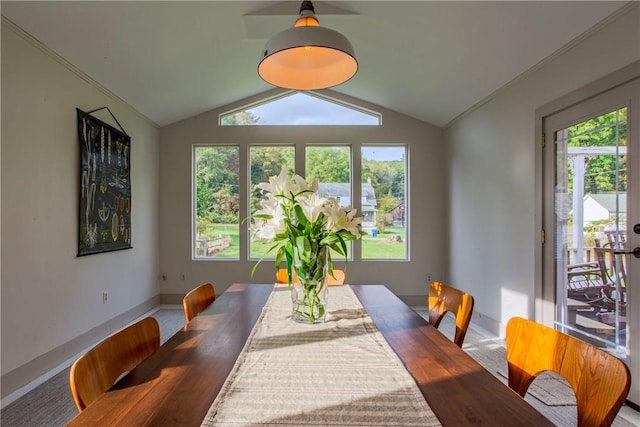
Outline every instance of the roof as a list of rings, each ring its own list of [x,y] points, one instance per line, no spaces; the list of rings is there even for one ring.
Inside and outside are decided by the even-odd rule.
[[[602,206],[609,212],[614,212],[617,210],[621,213],[626,213],[627,207],[626,193],[596,193],[585,195],[585,201],[589,197],[594,200]],[[617,199],[618,206],[616,206],[616,201]]]
[[[351,183],[318,183],[318,195],[325,197],[342,197],[351,198]],[[376,200],[375,191],[371,183],[362,183],[362,197],[371,204],[376,204]]]

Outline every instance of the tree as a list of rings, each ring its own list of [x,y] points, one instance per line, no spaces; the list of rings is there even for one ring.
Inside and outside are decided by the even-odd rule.
[[[588,120],[567,128],[568,140],[568,147],[614,147],[618,142],[620,146],[627,146],[627,109],[623,108]],[[622,192],[626,191],[627,186],[626,163],[627,159],[626,155],[619,156],[609,155],[597,155],[589,158],[585,175],[585,193],[597,193],[618,191]],[[569,188],[572,188],[573,174],[569,170]]]
[[[250,168],[251,182],[253,186],[265,181],[271,176],[278,175],[284,165],[292,172],[294,171],[295,163],[294,159],[295,151],[294,147],[278,146],[253,146],[251,150]],[[251,188],[251,212],[254,213],[262,196],[259,190]]]
[[[233,126],[252,125],[256,124],[260,122],[261,118],[253,113],[249,110],[242,110],[222,117],[221,121],[221,125],[226,126]]]
[[[348,147],[311,147],[306,150],[306,178],[307,182],[311,182],[317,177],[321,183],[346,183],[350,182],[350,152]]]
[[[238,175],[239,167],[239,148],[235,146],[218,146],[214,147],[196,147],[196,213],[199,230],[206,229],[210,225],[217,223],[229,223],[238,222],[239,216],[239,191],[238,187],[239,179]]]

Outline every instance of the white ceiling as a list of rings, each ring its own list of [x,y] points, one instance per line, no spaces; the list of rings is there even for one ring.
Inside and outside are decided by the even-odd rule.
[[[293,25],[301,2],[247,1],[140,1],[136,2],[74,1],[15,2],[1,1],[0,8],[4,16],[159,125],[165,125],[271,89],[256,73],[257,61],[264,44],[270,36]],[[612,1],[446,1],[315,1],[314,5],[321,24],[344,34],[353,44],[359,64],[357,76],[333,89],[442,127],[628,3]]]

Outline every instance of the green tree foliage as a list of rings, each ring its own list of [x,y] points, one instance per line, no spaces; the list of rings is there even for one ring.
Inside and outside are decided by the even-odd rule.
[[[397,161],[384,161],[363,159],[362,169],[364,178],[370,181],[375,190],[378,204],[378,211],[376,221],[376,226],[379,233],[383,233],[387,227],[392,225],[394,219],[391,211],[405,201],[405,158]]]
[[[238,186],[239,180],[239,148],[235,146],[196,147],[196,207],[198,222],[198,230],[203,231],[209,226],[216,223],[237,223],[239,218],[239,190]]]
[[[244,110],[222,117],[221,121],[221,125],[226,126],[233,126],[254,125],[260,123],[260,117],[254,114],[249,110]]]
[[[627,110],[623,109],[614,111],[577,124],[567,129],[568,137],[568,147],[615,147],[618,140],[620,146],[627,146]],[[612,155],[597,155],[588,157],[585,176],[585,193],[598,193],[619,191],[626,192],[627,184],[626,163],[627,155],[616,156]],[[570,170],[569,175],[569,188],[572,188],[573,176]],[[619,172],[616,178],[616,171]]]
[[[390,209],[397,205],[401,201],[405,199],[405,163],[404,159],[399,161],[387,161],[367,160],[363,159],[362,171],[364,178],[371,181],[371,183],[376,190],[377,197],[390,196],[396,199],[396,203]]]
[[[201,235],[212,229],[214,224],[238,224],[239,218],[239,146],[209,146],[196,148],[196,189],[197,229]],[[384,226],[391,225],[393,218],[390,211],[405,200],[405,159],[394,161],[371,160],[363,158],[362,163],[363,181],[370,181],[376,192],[378,207],[378,224],[381,233]],[[306,149],[306,179],[310,181],[317,177],[322,182],[331,183],[350,182],[351,166],[350,148],[346,146],[336,147],[313,146]],[[250,153],[251,213],[255,210],[262,195],[252,186],[264,181],[270,176],[279,174],[283,166],[287,166],[292,174],[295,167],[295,148],[291,146],[251,146]]]
[[[350,173],[351,169],[350,160],[350,152],[349,147],[309,147],[306,151],[306,177],[307,182],[311,182],[317,177],[320,182],[329,183],[346,183],[350,182]]]
[[[250,151],[250,167],[251,183],[252,187],[251,192],[251,211],[252,213],[257,209],[258,203],[261,198],[260,191],[255,188],[255,185],[265,181],[271,176],[278,175],[284,165],[293,173],[295,166],[294,155],[295,157],[295,147],[271,146],[253,146]]]

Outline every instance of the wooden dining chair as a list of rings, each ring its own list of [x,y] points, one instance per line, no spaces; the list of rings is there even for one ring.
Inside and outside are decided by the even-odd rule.
[[[629,393],[631,377],[629,369],[621,360],[601,349],[551,328],[523,318],[515,317],[509,320],[506,330],[506,340],[509,387],[524,397],[531,383],[542,371],[553,371],[564,377],[571,386],[575,394],[577,406],[577,424],[581,427],[610,426]]]
[[[333,276],[330,274],[327,275],[327,284],[331,286],[339,285],[343,285],[344,284],[346,279],[346,275],[344,270],[337,269],[333,269]]]
[[[210,283],[205,283],[188,292],[183,299],[183,305],[186,322],[188,323],[196,316],[210,305],[216,298],[214,286]]]
[[[121,375],[131,370],[148,357],[157,351],[160,345],[160,334],[159,325],[156,319],[152,317],[147,317],[114,333],[103,340],[75,361],[70,370],[70,385],[73,398],[80,413],[96,399],[110,388]]]
[[[474,304],[474,298],[469,294],[439,282],[433,282],[430,286],[428,301],[429,313],[429,321],[434,327],[438,328],[446,313],[449,312],[455,315],[456,325],[456,329],[453,342],[461,348],[472,316]]]
[[[288,270],[285,268],[281,268],[277,270],[276,275],[276,282],[282,284],[288,284]],[[295,283],[299,282],[299,280],[296,275],[295,270],[292,270],[292,282]]]

